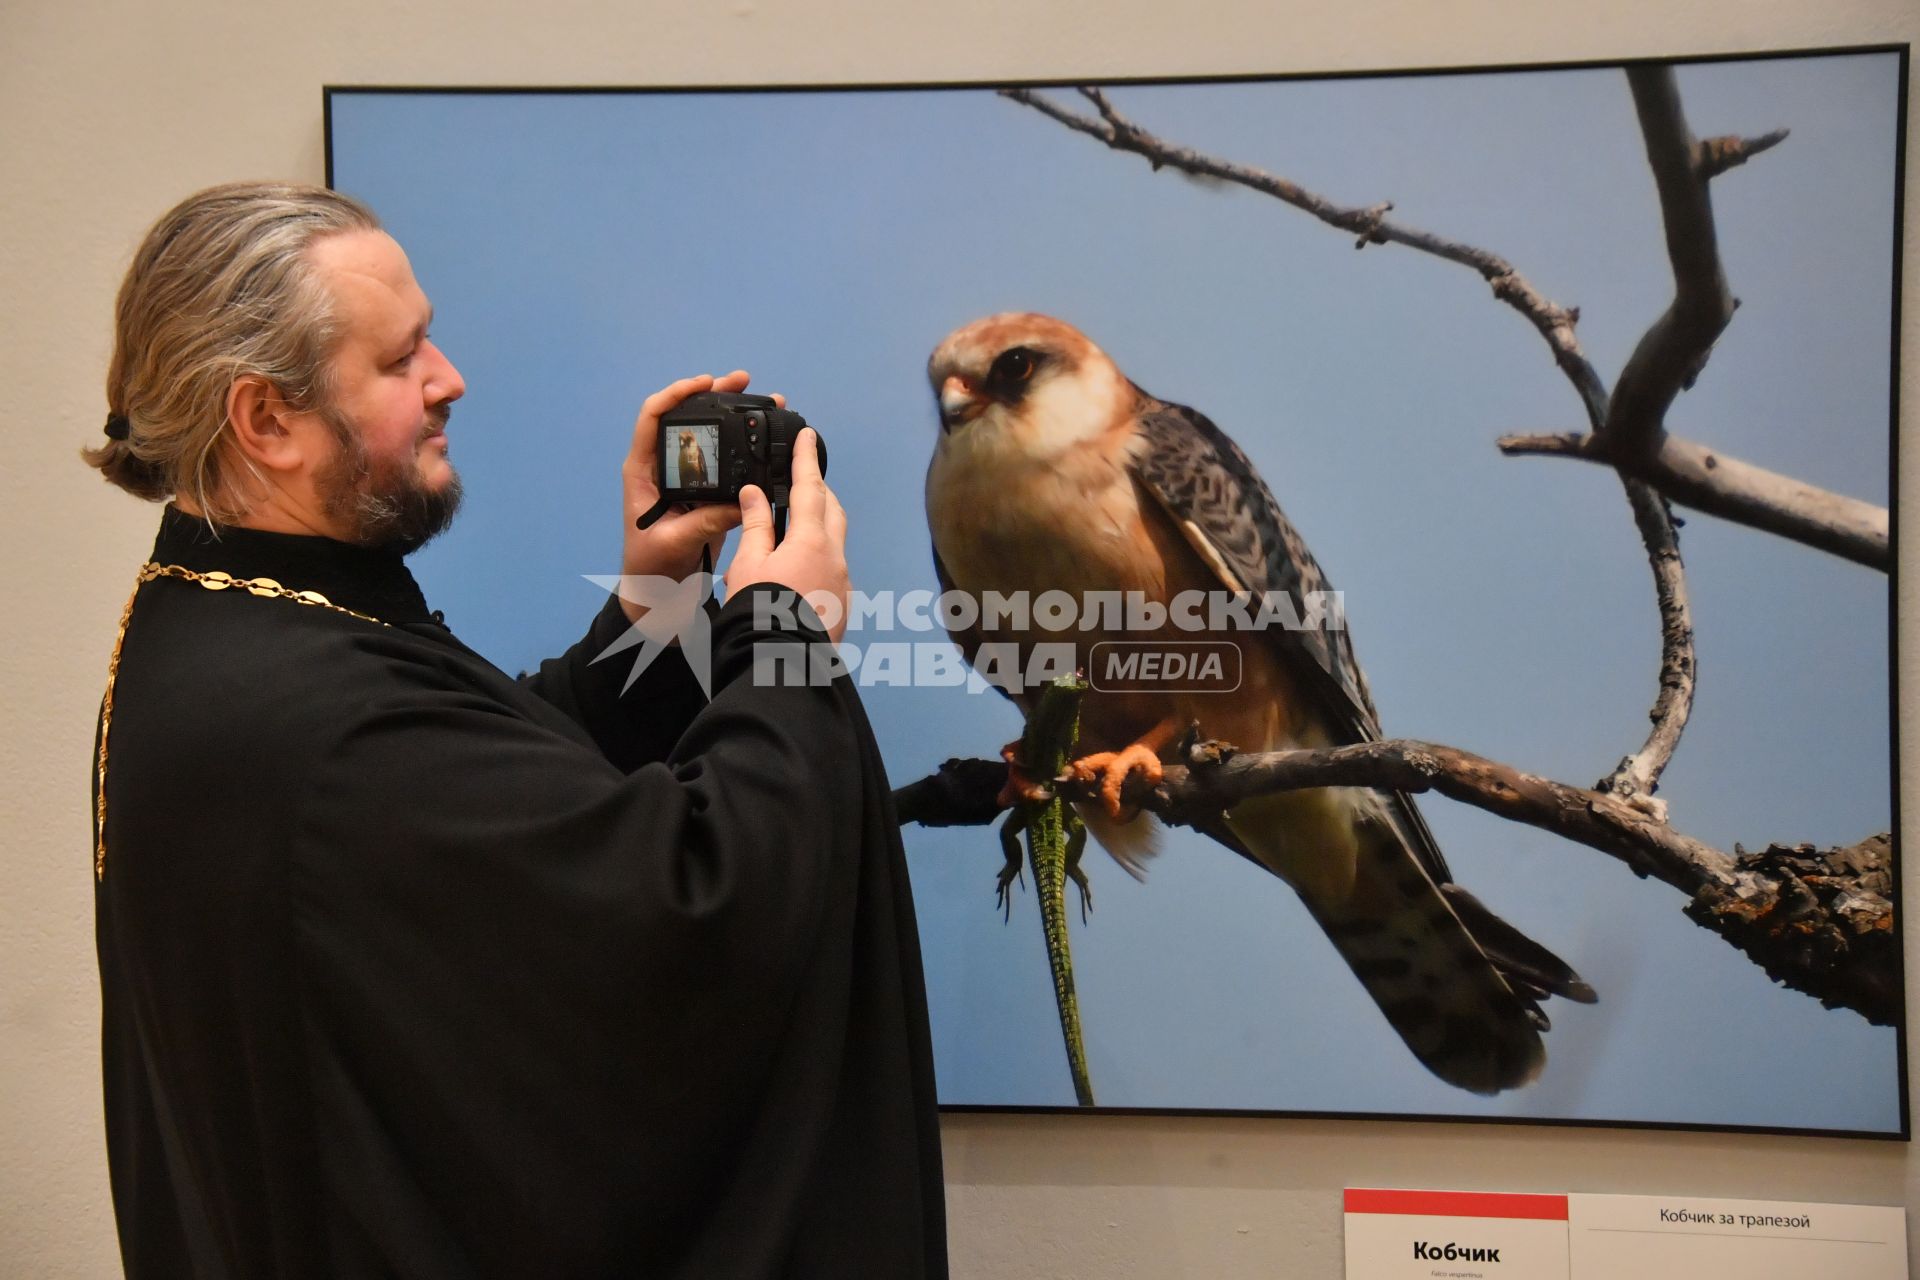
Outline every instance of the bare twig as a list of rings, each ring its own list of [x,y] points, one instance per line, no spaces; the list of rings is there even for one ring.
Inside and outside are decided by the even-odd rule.
[[[1729,136],[1696,143],[1686,122],[1671,68],[1641,65],[1627,71],[1661,205],[1675,288],[1674,302],[1641,339],[1614,388],[1604,427],[1574,449],[1537,447],[1536,442],[1501,441],[1506,453],[1571,453],[1610,464],[1689,506],[1792,539],[1885,571],[1891,565],[1887,510],[1836,495],[1667,436],[1664,417],[1679,392],[1692,386],[1739,303],[1729,293],[1719,255],[1709,191],[1710,178],[1783,141],[1788,131],[1778,130],[1749,141]]]
[[[1679,391],[1692,386],[1737,305],[1730,295],[1719,257],[1705,165],[1684,116],[1671,67],[1643,65],[1626,69],[1660,201],[1668,251],[1675,281],[1675,298],[1666,312],[1644,334],[1616,382],[1602,434],[1618,457],[1626,458],[1656,446],[1664,425],[1664,415]]]
[[[1886,509],[1834,494],[1667,436],[1663,418],[1678,392],[1692,386],[1738,303],[1729,294],[1718,252],[1708,185],[1711,178],[1786,139],[1784,128],[1751,140],[1728,136],[1695,143],[1687,125],[1670,67],[1635,67],[1627,71],[1661,203],[1676,291],[1672,306],[1644,335],[1615,386],[1605,427],[1577,451],[1577,456],[1605,461],[1690,506],[1799,541],[1885,571],[1891,562]],[[1571,452],[1504,440],[1500,446],[1509,453]]]
[[[1677,745],[1690,715],[1695,683],[1695,661],[1689,596],[1675,528],[1665,498],[1652,487],[1623,475],[1622,480],[1651,564],[1661,622],[1662,652],[1658,693],[1649,717],[1653,727],[1642,750],[1622,760],[1614,772],[1598,784],[1597,790],[1625,798],[1650,798]]]
[[[1745,139],[1735,136],[1723,136],[1703,140],[1696,146],[1696,166],[1699,176],[1704,180],[1709,180],[1730,169],[1743,164],[1749,159],[1779,144],[1789,136],[1790,130],[1781,128],[1752,139]]]
[[[1522,312],[1546,338],[1578,394],[1595,431],[1609,421],[1645,424],[1655,400],[1660,413],[1697,370],[1719,327],[1702,344],[1698,310],[1711,319],[1715,296],[1725,292],[1711,238],[1711,214],[1703,182],[1784,140],[1786,129],[1751,140],[1725,137],[1690,144],[1669,75],[1659,93],[1649,93],[1646,112],[1661,142],[1649,141],[1650,160],[1658,152],[1674,193],[1671,208],[1691,227],[1704,213],[1709,239],[1704,251],[1681,244],[1675,279],[1688,281],[1686,306],[1677,294],[1674,309],[1648,332],[1622,380],[1625,409],[1612,408],[1607,390],[1582,353],[1573,330],[1579,311],[1545,301],[1503,258],[1386,221],[1389,204],[1343,209],[1279,176],[1216,159],[1157,138],[1122,116],[1097,88],[1080,91],[1101,110],[1099,119],[1078,114],[1028,89],[1003,90],[1008,97],[1119,150],[1142,154],[1156,169],[1169,165],[1194,175],[1233,182],[1264,192],[1360,238],[1360,243],[1397,242],[1473,268],[1489,280],[1501,299]],[[1573,450],[1564,439],[1543,447],[1537,438],[1502,440],[1508,453],[1555,453],[1609,463],[1689,507],[1784,537],[1886,571],[1891,559],[1887,509],[1835,494],[1664,434],[1657,426],[1644,440],[1627,431],[1620,438],[1632,446],[1611,451],[1592,442]],[[1689,179],[1674,171],[1685,168],[1698,194],[1688,195]]]
[[[1683,505],[1795,541],[1884,572],[1892,566],[1888,510],[1754,465],[1692,441],[1664,434],[1653,452],[1619,458],[1594,434],[1507,435],[1497,445],[1506,454],[1575,457],[1611,466],[1648,483]]]
[[[1598,374],[1587,360],[1576,337],[1577,309],[1562,308],[1542,296],[1507,260],[1491,252],[1395,223],[1384,216],[1391,204],[1343,208],[1279,175],[1225,161],[1161,139],[1134,124],[1118,112],[1097,88],[1084,87],[1079,91],[1099,110],[1099,119],[1079,114],[1029,89],[1002,89],[1000,95],[1033,108],[1075,130],[1096,138],[1114,149],[1143,156],[1153,168],[1170,167],[1195,175],[1230,182],[1268,194],[1358,238],[1358,243],[1396,243],[1472,268],[1488,281],[1496,297],[1525,316],[1548,343],[1560,368],[1572,382],[1596,430],[1607,420],[1607,392]]]

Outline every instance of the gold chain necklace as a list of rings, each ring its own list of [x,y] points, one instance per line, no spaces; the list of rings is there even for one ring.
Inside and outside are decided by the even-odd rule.
[[[142,585],[159,578],[170,577],[195,582],[207,590],[241,589],[254,596],[279,598],[318,607],[384,626],[389,625],[377,618],[334,604],[318,591],[289,589],[271,578],[237,579],[222,571],[199,572],[178,565],[149,562],[142,566],[122,612],[110,660],[100,719],[97,768],[95,880],[103,881],[105,864],[106,778],[108,759],[108,736],[112,715],[115,685],[123,646],[135,600]]]

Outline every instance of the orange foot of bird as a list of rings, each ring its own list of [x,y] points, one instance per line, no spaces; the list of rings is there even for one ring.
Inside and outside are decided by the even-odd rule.
[[[1101,800],[1109,816],[1116,820],[1129,820],[1139,813],[1137,806],[1123,806],[1120,797],[1130,774],[1137,770],[1152,784],[1157,784],[1163,776],[1161,764],[1155,749],[1143,742],[1136,742],[1119,751],[1095,753],[1074,761],[1069,767],[1070,775],[1082,782],[1099,781]]]
[[[1001,754],[1008,767],[1008,776],[996,799],[997,806],[1004,808],[1045,802],[1053,797],[1048,780],[1037,778],[1026,769],[1019,756],[1022,739],[1017,739],[1003,746]]]

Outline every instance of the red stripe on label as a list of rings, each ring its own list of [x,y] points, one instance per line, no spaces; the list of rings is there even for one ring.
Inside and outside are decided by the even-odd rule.
[[[1497,1218],[1566,1221],[1568,1217],[1568,1197],[1564,1195],[1363,1189],[1348,1188],[1345,1192],[1345,1213],[1356,1213]]]

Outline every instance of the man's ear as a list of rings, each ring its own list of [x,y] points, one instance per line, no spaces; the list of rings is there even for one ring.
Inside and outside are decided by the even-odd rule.
[[[273,383],[259,375],[249,374],[235,379],[228,391],[226,409],[235,447],[256,467],[270,474],[291,475],[311,466],[325,454],[316,451],[328,431],[315,414],[292,410]]]

